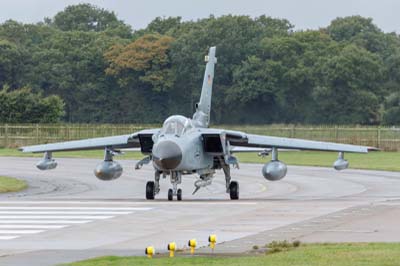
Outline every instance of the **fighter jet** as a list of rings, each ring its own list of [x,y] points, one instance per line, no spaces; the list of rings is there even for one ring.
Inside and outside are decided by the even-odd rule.
[[[211,47],[208,54],[205,58],[206,65],[200,99],[196,106],[196,110],[192,118],[176,115],[168,117],[163,124],[162,128],[144,130],[126,135],[97,138],[23,147],[22,152],[44,153],[43,159],[37,163],[37,168],[43,170],[56,169],[57,163],[52,156],[52,152],[82,150],[104,149],[104,160],[94,170],[95,176],[102,180],[113,180],[120,177],[123,169],[119,163],[113,160],[114,156],[120,153],[121,149],[138,148],[145,157],[136,164],[135,169],[139,169],[145,164],[151,163],[154,168],[154,179],[147,182],[145,190],[146,199],[153,200],[160,192],[160,179],[169,177],[172,186],[168,191],[168,200],[173,200],[174,196],[178,200],[182,200],[182,190],[179,186],[184,176],[196,174],[197,179],[194,183],[194,194],[201,188],[211,185],[216,171],[222,169],[225,177],[226,191],[232,200],[239,200],[239,183],[232,180],[230,169],[234,167],[238,168],[239,163],[234,154],[242,151],[252,152],[259,151],[262,156],[271,154],[271,161],[266,163],[262,168],[261,173],[267,180],[276,181],[285,177],[287,170],[286,164],[278,159],[278,149],[285,149],[331,151],[339,152],[338,158],[332,166],[337,170],[347,169],[349,164],[344,158],[344,152],[365,153],[369,152],[369,147],[343,144],[249,134],[239,131],[209,128],[213,81],[215,64],[217,63],[216,52],[216,47]]]

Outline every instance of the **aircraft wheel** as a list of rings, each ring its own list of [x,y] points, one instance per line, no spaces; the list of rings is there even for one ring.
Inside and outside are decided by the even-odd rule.
[[[170,189],[168,191],[168,200],[171,201],[173,200],[173,191],[174,190]]]
[[[182,189],[178,189],[177,192],[177,200],[180,201],[182,200]]]
[[[148,181],[146,185],[146,199],[149,200],[153,200],[155,195],[155,182],[153,181]]]
[[[238,200],[239,198],[239,186],[238,182],[234,181],[232,181],[229,186],[230,194],[231,201],[232,200]]]

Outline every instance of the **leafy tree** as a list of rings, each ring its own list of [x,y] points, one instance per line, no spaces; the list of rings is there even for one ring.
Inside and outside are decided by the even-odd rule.
[[[53,19],[46,19],[45,23],[63,31],[95,31],[97,32],[111,30],[117,30],[120,36],[130,37],[131,31],[130,27],[117,18],[114,12],[111,12],[101,8],[92,5],[87,3],[82,4],[72,5],[67,7],[62,11],[56,14]]]
[[[135,110],[141,116],[136,116],[139,122],[142,119],[150,119],[151,115],[159,121],[163,119],[167,113],[168,109],[167,104],[169,95],[168,93],[173,86],[175,77],[172,71],[170,61],[169,52],[171,44],[174,40],[172,37],[155,34],[147,34],[127,45],[116,45],[109,50],[105,55],[105,57],[109,63],[109,67],[106,69],[106,73],[117,80],[122,89],[125,89],[121,93],[125,96],[121,103],[129,106],[128,114]],[[137,100],[141,101],[136,105],[136,109],[132,109],[132,102],[136,102]],[[129,98],[130,102],[126,103]]]
[[[133,77],[137,79],[142,83],[151,89],[156,92],[162,92],[167,91],[172,87],[174,80],[172,70],[171,72],[170,59],[168,53],[170,46],[174,39],[172,37],[152,34],[153,35],[148,34],[125,46],[121,45],[116,45],[104,55],[110,64],[106,71],[107,74],[117,76],[121,85],[126,87]]]
[[[360,16],[349,16],[351,17],[340,18],[334,19],[331,23],[327,28],[327,30],[331,37],[336,41],[341,41],[350,42],[358,45],[372,52],[383,52],[385,49],[385,40],[383,32],[374,24],[371,18],[364,18]]]
[[[237,114],[233,109],[233,113],[239,120],[234,122],[247,123],[255,123],[261,119],[262,119],[269,123],[274,122],[274,120],[279,113],[281,99],[282,95],[280,90],[282,86],[280,78],[283,74],[284,69],[281,63],[270,60],[263,61],[263,60],[254,56],[251,56],[239,67],[234,71],[234,87],[227,91],[227,103],[232,102],[239,103],[237,110],[238,110]],[[244,109],[246,113],[252,113],[252,117],[247,117],[241,113]]]
[[[217,46],[218,62],[214,81],[212,117],[212,123],[350,123],[375,124],[383,122],[389,124],[398,123],[397,101],[400,85],[400,37],[395,33],[384,33],[368,18],[356,16],[335,19],[326,27],[318,30],[294,31],[290,21],[263,16],[256,17],[228,15],[219,17],[212,16],[194,21],[184,21],[179,17],[155,18],[146,28],[134,32],[112,12],[89,4],[80,4],[67,7],[55,16],[37,24],[25,24],[10,20],[0,24],[0,86],[8,87],[8,94],[23,87],[31,88],[31,94],[47,96],[56,95],[64,100],[66,114],[62,120],[73,122],[106,122],[113,123],[136,122],[161,122],[167,115],[178,113],[188,116],[192,115],[195,104],[199,99],[204,70],[203,58],[210,46]],[[5,111],[7,102],[3,101],[0,109]],[[42,107],[29,108],[33,114]],[[13,115],[18,121],[22,121],[19,116]],[[42,121],[54,121],[52,117]]]
[[[22,78],[24,74],[23,70],[25,69],[26,57],[25,51],[16,45],[16,44],[9,41],[0,39],[0,86],[2,87],[7,85],[12,88],[15,88],[21,85],[22,81]]]
[[[260,49],[260,41],[267,36],[271,37],[276,34],[282,36],[288,35],[293,26],[286,20],[274,19],[264,16],[253,19],[248,16],[238,16],[228,15],[217,18],[213,16],[193,22],[186,22],[181,24],[179,30],[175,32],[176,42],[173,43],[171,51],[172,65],[176,74],[176,82],[177,88],[172,92],[176,95],[180,95],[178,105],[181,106],[180,113],[190,116],[193,110],[194,103],[198,100],[200,93],[200,87],[202,82],[204,67],[203,59],[210,46],[217,46],[217,53],[218,61],[214,83],[212,117],[213,123],[219,123],[229,121],[233,121],[236,117],[232,115],[229,106],[236,104],[225,101],[226,97],[233,85],[233,74],[238,65],[239,65],[250,56],[258,54]]]
[[[400,92],[399,92],[391,94],[391,95],[386,99],[385,104],[384,123],[390,125],[400,125]]]
[[[32,61],[36,62],[36,66],[32,70],[30,74],[30,83],[35,91],[43,91],[46,95],[53,94],[59,95],[66,101],[66,120],[72,122],[107,121],[111,122],[113,118],[113,114],[108,112],[109,105],[116,105],[112,102],[117,100],[109,97],[115,92],[117,86],[116,82],[103,75],[107,65],[103,57],[103,53],[116,43],[120,42],[119,37],[111,37],[102,33],[77,31],[65,32],[58,31],[54,34],[36,50],[32,54]],[[102,106],[105,108],[98,108]]]
[[[168,18],[162,17],[157,17],[152,21],[150,22],[144,31],[146,33],[156,33],[164,35],[167,34],[174,35],[175,31],[179,30],[180,27],[182,22],[181,21],[182,18],[178,16],[179,17],[166,17]]]
[[[379,103],[381,98],[382,92],[378,86],[382,81],[383,77],[382,72],[382,63],[379,57],[369,52],[364,49],[353,45],[345,46],[339,54],[332,56],[321,66],[320,79],[317,86],[314,90],[313,94],[316,110],[315,114],[316,122],[352,124],[375,124],[380,122],[380,107]]]

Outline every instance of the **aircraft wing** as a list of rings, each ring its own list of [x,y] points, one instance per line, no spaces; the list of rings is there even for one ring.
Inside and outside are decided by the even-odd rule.
[[[159,131],[159,129],[147,129],[132,134],[115,136],[96,138],[87,139],[55,143],[22,147],[19,149],[23,152],[29,152],[33,153],[48,152],[68,151],[81,150],[89,150],[109,148],[115,149],[132,148],[136,148],[140,147],[143,151],[144,148],[149,148],[152,143],[151,137]]]
[[[305,150],[328,151],[344,152],[361,153],[366,153],[370,150],[376,150],[376,148],[355,145],[334,143],[330,142],[314,141],[301,139],[277,137],[259,135],[251,134],[247,134],[243,132],[238,131],[212,129],[206,130],[203,134],[203,136],[220,135],[228,141],[229,141],[230,145],[242,147],[265,148],[273,148],[290,149]]]

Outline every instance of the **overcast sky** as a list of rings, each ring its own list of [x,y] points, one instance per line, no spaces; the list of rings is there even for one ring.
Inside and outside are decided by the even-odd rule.
[[[84,1],[66,0],[0,0],[0,22],[10,19],[28,23],[42,21],[44,17],[52,17],[59,11],[63,10],[65,6],[84,2],[93,4],[116,12],[119,18],[131,25],[133,29],[139,29],[144,27],[153,19],[158,16],[181,16],[185,20],[190,20],[207,17],[211,14],[218,16],[226,14],[240,14],[249,15],[253,17],[265,14],[269,16],[287,19],[299,29],[314,29],[326,26],[333,18],[354,15],[360,15],[373,18],[375,23],[386,32],[400,32],[400,21],[399,17],[400,5],[400,0],[332,0],[328,1],[320,0],[246,0],[242,1],[236,0],[148,0],[88,0]]]

